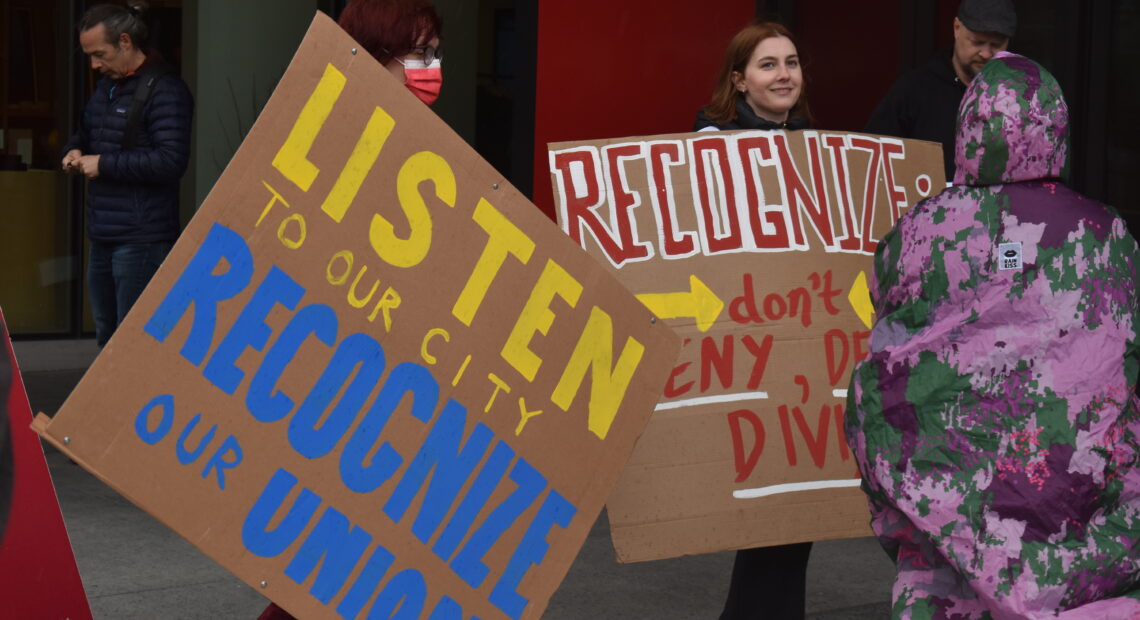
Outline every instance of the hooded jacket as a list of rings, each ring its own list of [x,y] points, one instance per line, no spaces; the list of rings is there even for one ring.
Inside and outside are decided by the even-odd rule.
[[[904,618],[1139,618],[1140,608],[1140,404],[1134,395],[1138,370],[1136,278],[1137,244],[1113,209],[1065,188],[1068,148],[1068,112],[1056,80],[1032,60],[1002,52],[972,80],[959,110],[955,186],[914,206],[881,241],[875,257],[872,297],[877,317],[870,340],[871,355],[854,370],[846,419],[848,439],[863,477],[876,535],[897,563],[892,615]]]

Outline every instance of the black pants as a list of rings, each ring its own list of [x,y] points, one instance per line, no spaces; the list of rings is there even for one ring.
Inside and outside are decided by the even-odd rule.
[[[812,542],[739,550],[736,555],[727,599],[720,620],[803,620],[805,613],[806,570]]]

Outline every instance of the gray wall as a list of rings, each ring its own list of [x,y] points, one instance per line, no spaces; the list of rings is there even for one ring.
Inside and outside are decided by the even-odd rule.
[[[316,0],[187,0],[184,6],[184,76],[194,93],[196,104],[191,168],[183,185],[183,206],[185,220],[201,204],[247,133],[285,70],[318,8],[328,3]],[[436,6],[444,22],[444,83],[441,98],[432,108],[462,137],[473,145],[475,128],[476,45],[477,3],[463,0],[437,0]]]
[[[477,68],[477,32],[479,3],[471,0],[435,0],[435,5],[443,23],[443,85],[440,98],[431,108],[469,144],[474,145],[476,111],[475,107]]]
[[[188,0],[184,6],[185,77],[194,92],[196,103],[191,173],[193,181],[192,199],[182,201],[196,208],[205,198],[255,120],[291,59],[318,7],[318,0]]]

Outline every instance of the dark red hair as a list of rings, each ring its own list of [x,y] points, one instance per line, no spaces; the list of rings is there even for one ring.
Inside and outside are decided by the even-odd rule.
[[[431,2],[427,0],[352,0],[338,18],[338,24],[375,58],[384,65],[394,57],[405,56],[414,50],[420,40],[430,40],[435,37],[442,38],[442,22]]]

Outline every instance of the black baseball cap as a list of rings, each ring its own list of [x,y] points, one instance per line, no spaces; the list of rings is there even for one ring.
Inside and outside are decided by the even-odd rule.
[[[1012,0],[962,0],[959,6],[957,16],[963,25],[971,31],[983,33],[995,33],[1012,38],[1015,33],[1017,25],[1017,19]]]

